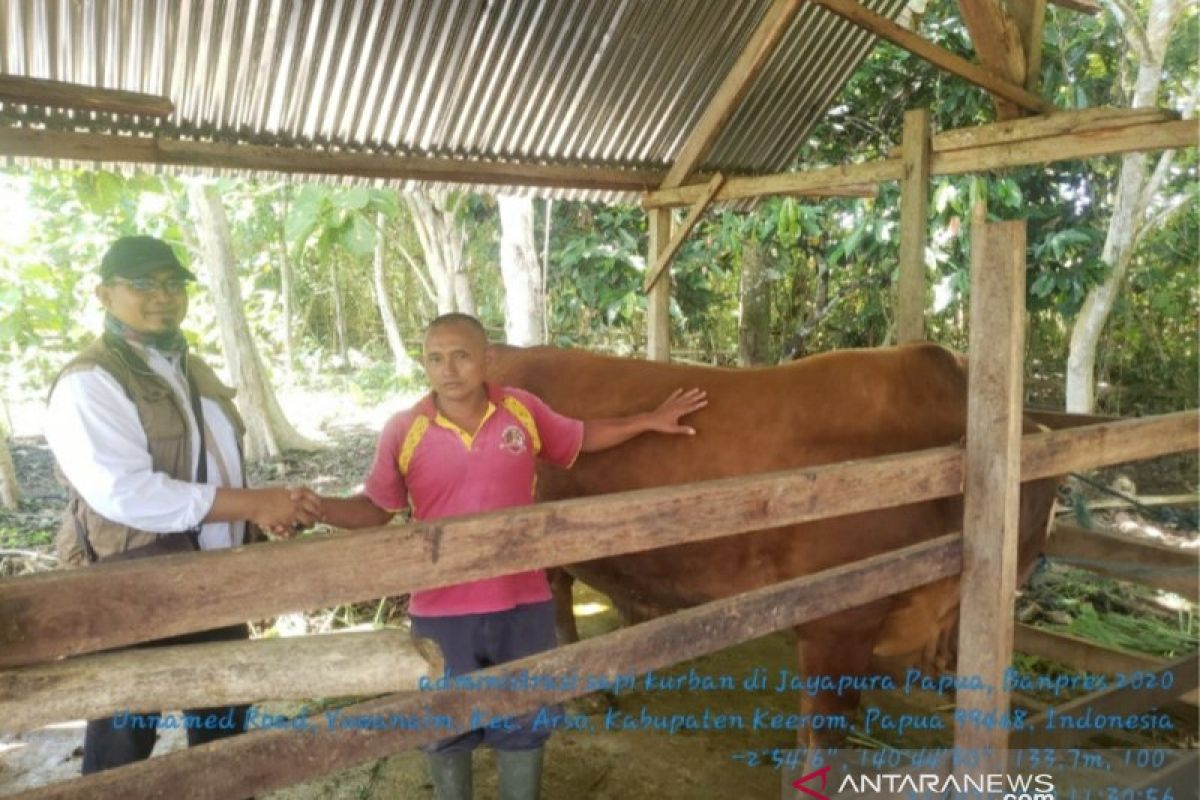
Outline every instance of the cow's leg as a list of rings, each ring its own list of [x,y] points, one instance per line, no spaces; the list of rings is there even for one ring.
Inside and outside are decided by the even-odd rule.
[[[873,650],[887,606],[875,604],[868,608],[850,610],[798,628],[798,651],[800,671],[806,680],[827,674],[836,686],[843,676],[859,677],[868,675]],[[836,719],[840,714],[848,725],[854,720],[860,701],[860,691],[850,688],[843,691],[802,692],[800,703],[801,713]],[[810,724],[809,730],[798,730],[799,743],[810,748],[839,746],[849,733],[848,728],[822,727]]]
[[[555,606],[555,624],[558,643],[560,646],[580,641],[573,610],[573,595],[572,591],[575,578],[565,570],[560,568],[551,568],[547,573]]]

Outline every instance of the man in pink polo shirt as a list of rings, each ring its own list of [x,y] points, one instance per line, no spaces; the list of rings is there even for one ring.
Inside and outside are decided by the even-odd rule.
[[[616,419],[581,421],[562,416],[527,391],[485,383],[490,357],[485,331],[476,318],[463,314],[446,314],[432,321],[425,334],[423,363],[433,391],[412,408],[395,415],[385,426],[362,494],[350,499],[322,498],[325,521],[345,529],[385,525],[396,512],[409,507],[414,520],[430,520],[531,504],[534,499],[536,459],[568,468],[580,453],[608,449],[645,432],[692,435],[695,431],[678,420],[706,405],[705,392],[677,390],[653,411]],[[414,634],[434,639],[441,647],[449,675],[461,674],[535,654],[555,647],[554,608],[544,571],[540,569],[413,593],[409,608]],[[550,731],[531,729],[532,712],[505,726],[473,730],[426,748],[438,800],[458,800],[472,796],[471,753],[481,741],[496,749],[501,800],[535,800],[539,796],[543,746]]]

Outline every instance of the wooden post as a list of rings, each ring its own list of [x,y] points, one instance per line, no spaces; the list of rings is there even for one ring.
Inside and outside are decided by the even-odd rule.
[[[899,275],[896,300],[897,343],[923,340],[925,336],[924,324],[926,288],[925,252],[927,241],[928,225],[927,221],[931,130],[930,113],[928,109],[911,109],[905,115],[902,143],[903,177],[901,181]]]
[[[647,323],[648,327],[647,348],[647,360],[670,361],[670,333],[669,310],[671,283],[669,270],[651,287],[647,295]],[[672,213],[670,208],[647,210],[648,217],[649,249],[647,260],[648,268],[656,263],[667,248],[671,239]]]
[[[1006,6],[1020,32],[1024,49],[1025,61],[1025,89],[1036,94],[1039,85],[1042,59],[1044,22],[1046,7],[1046,0],[1008,0]]]
[[[973,231],[971,277],[968,423],[964,472],[964,563],[961,599],[958,676],[978,676],[991,691],[960,691],[956,697],[960,714],[1008,715],[1010,698],[1003,690],[1003,675],[1012,651],[1018,535],[1021,462],[1023,322],[1025,289],[1025,223],[1021,221],[985,224],[977,213]],[[965,722],[955,728],[955,751],[980,753],[987,747],[1000,758],[1007,745],[1008,729],[982,722]]]

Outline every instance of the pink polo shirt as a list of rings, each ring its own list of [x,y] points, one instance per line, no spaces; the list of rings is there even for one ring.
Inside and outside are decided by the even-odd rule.
[[[414,520],[430,520],[528,505],[534,500],[536,458],[567,468],[573,463],[582,446],[584,426],[581,421],[560,415],[535,396],[518,388],[487,386],[489,404],[482,423],[472,436],[438,412],[432,394],[389,420],[380,435],[375,460],[364,486],[365,495],[378,506],[394,512],[410,506]],[[412,593],[409,612],[417,616],[442,616],[503,611],[519,605],[549,600],[551,596],[544,570],[531,571]]]

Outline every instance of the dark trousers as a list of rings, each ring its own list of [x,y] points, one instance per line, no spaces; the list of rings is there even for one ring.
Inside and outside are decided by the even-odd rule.
[[[557,644],[555,629],[555,611],[553,601],[518,606],[508,611],[438,617],[411,617],[413,635],[434,639],[441,649],[447,674],[454,676],[467,673],[515,660],[554,648]],[[551,734],[548,727],[533,729],[531,724],[538,711],[511,719],[507,724],[475,729],[421,748],[428,753],[446,753],[472,750],[482,742],[497,750],[526,750],[541,747]],[[487,719],[487,693],[480,691],[478,709]],[[552,713],[558,710],[558,706],[549,706]]]
[[[129,764],[149,757],[157,740],[157,732],[154,728],[136,727],[127,724],[117,727],[115,717],[88,721],[85,734],[82,773],[88,774]],[[241,625],[207,631],[203,631],[144,643],[136,647],[150,647],[248,639],[249,632],[245,625]],[[186,732],[189,747],[239,734],[244,730],[248,705],[232,706],[234,723],[232,728],[188,728]],[[194,715],[203,720],[210,716],[225,717],[230,713],[230,706],[185,710],[186,715]]]

